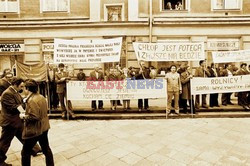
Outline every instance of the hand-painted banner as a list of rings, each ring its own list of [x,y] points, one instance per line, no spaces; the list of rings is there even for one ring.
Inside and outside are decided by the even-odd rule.
[[[192,79],[191,80],[191,94],[205,94],[220,93],[239,92],[246,91],[250,91],[250,75],[243,75],[241,76],[223,77],[203,78],[195,77]]]
[[[138,60],[149,61],[196,61],[203,60],[205,59],[204,48],[204,43],[133,43],[134,49]]]
[[[121,37],[119,38],[109,39],[95,40],[89,41],[91,40],[69,40],[55,39],[54,42],[54,63],[94,63],[115,62],[119,62],[120,60],[121,51],[122,43],[122,39]]]
[[[69,81],[67,84],[67,96],[69,100],[119,100],[134,99],[155,98],[166,98],[166,81],[163,79],[153,79],[137,80],[133,80],[127,79],[129,80],[119,81]]]
[[[237,62],[241,62],[250,61],[250,50],[241,50],[239,51],[226,51],[216,52],[212,52],[213,60],[214,63],[222,63]]]

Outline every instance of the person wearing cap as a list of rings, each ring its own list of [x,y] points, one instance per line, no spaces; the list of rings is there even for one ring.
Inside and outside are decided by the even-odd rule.
[[[103,71],[102,73],[99,69],[99,66],[98,65],[94,65],[94,69],[90,74],[90,79],[88,80],[93,81],[104,81],[104,76]],[[92,111],[95,111],[97,109],[96,100],[92,100],[91,105]],[[103,109],[103,102],[102,100],[98,100],[98,109]]]
[[[247,91],[245,92],[238,92],[238,104],[244,108],[246,110],[250,110],[249,105],[247,98],[248,93]],[[236,73],[236,75],[246,75],[250,73],[247,71],[247,65],[246,63],[242,63],[240,66],[240,68]]]
[[[55,73],[55,81],[57,85],[57,92],[62,111],[62,118],[65,118],[66,116],[66,112],[67,112],[64,100],[66,97],[66,82],[72,78],[69,77],[69,73],[66,71],[64,71],[65,64],[61,63],[57,66],[59,67],[59,71]],[[75,116],[73,112],[72,104],[70,100],[67,100],[67,104],[69,113],[73,119]]]

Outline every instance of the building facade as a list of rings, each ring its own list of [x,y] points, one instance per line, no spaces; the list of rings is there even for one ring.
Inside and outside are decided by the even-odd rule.
[[[123,67],[138,66],[132,43],[135,42],[151,42],[155,43],[160,42],[204,42],[208,63],[212,63],[211,52],[213,51],[250,49],[250,0],[0,0],[0,71],[7,67],[10,68],[15,65],[15,61],[19,61],[28,64],[38,63],[42,61],[50,62],[53,57],[53,44],[54,38],[69,39],[101,39],[117,37],[123,37],[122,53],[120,62]],[[80,65],[78,64],[72,64],[73,69],[84,68],[87,74],[91,71],[93,65],[89,64]],[[150,65],[160,68],[168,66],[171,62],[150,62]],[[102,68],[105,69],[115,64],[111,63],[109,64],[102,64]],[[194,67],[198,66],[198,62],[187,62]]]

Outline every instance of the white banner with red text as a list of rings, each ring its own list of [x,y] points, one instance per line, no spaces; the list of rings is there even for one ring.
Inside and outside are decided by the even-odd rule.
[[[119,62],[120,60],[121,51],[122,43],[122,37],[118,38],[93,40],[72,40],[54,39],[54,63],[96,63],[115,62]]]
[[[120,81],[69,81],[67,84],[67,96],[68,100],[123,100],[134,99],[155,98],[166,98],[166,83],[165,79],[152,79],[138,80],[134,80],[126,79],[128,80]]]
[[[205,78],[193,77],[195,78],[191,79],[191,94],[195,95],[200,94],[206,94],[221,93],[240,92],[246,91],[250,91],[250,75],[243,75],[241,76],[221,77]]]
[[[239,51],[224,51],[216,52],[212,52],[213,60],[214,63],[222,63],[239,62],[243,62],[250,61],[250,50],[241,50]]]
[[[134,49],[138,60],[149,61],[195,61],[204,60],[205,58],[204,47],[204,43],[135,43],[137,42],[133,43]]]

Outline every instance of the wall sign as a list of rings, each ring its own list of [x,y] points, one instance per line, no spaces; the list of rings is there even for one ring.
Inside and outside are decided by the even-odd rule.
[[[0,52],[24,52],[24,44],[20,44],[10,43],[3,43],[5,44],[0,44]]]

